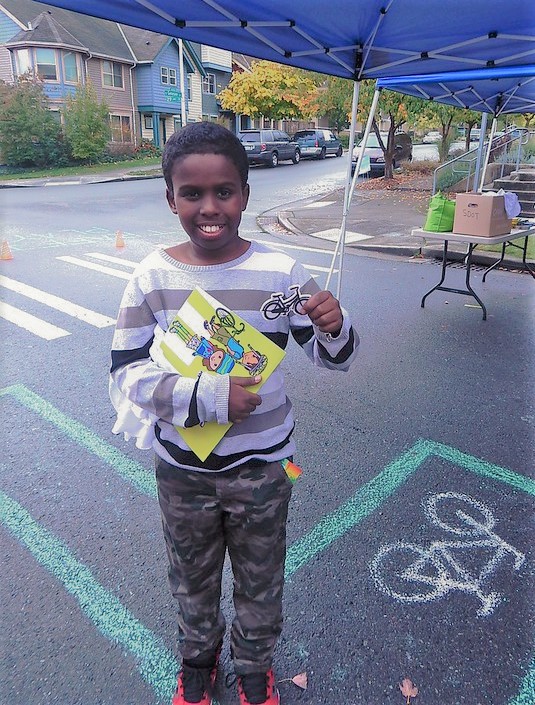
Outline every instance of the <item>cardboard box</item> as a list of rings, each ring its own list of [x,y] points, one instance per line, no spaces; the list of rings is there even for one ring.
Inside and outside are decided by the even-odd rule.
[[[492,195],[485,195],[474,193],[457,193],[456,198],[456,204],[453,228],[453,232],[459,234],[474,235],[480,237],[501,235],[511,232],[511,220],[507,218],[504,205],[504,196]]]

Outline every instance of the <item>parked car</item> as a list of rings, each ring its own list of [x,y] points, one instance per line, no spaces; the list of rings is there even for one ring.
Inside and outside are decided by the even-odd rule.
[[[423,143],[435,143],[441,140],[442,137],[440,132],[438,131],[430,131],[425,135],[423,139]]]
[[[363,155],[370,157],[370,168],[372,176],[384,176],[384,153],[380,146],[376,135],[372,132],[369,136],[367,145]],[[398,133],[394,135],[395,143],[395,155],[393,161],[394,168],[402,161],[412,161],[412,138],[406,133]],[[351,173],[354,173],[359,154],[363,147],[363,140],[353,149],[352,160],[352,166]],[[381,133],[381,138],[386,146],[388,137],[388,133]]]
[[[287,133],[279,130],[271,129],[256,129],[241,131],[238,135],[247,153],[249,164],[263,164],[270,167],[276,167],[280,161],[289,160],[296,164],[300,161],[301,153],[300,148],[296,142],[292,140]]]
[[[343,148],[340,140],[334,135],[332,131],[325,129],[308,129],[295,132],[293,138],[298,144],[300,148],[302,158],[308,158],[323,159],[328,155],[333,155],[337,157],[341,157],[343,152]]]

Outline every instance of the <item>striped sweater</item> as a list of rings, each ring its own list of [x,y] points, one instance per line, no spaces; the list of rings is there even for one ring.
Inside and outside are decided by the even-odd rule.
[[[166,331],[174,316],[195,286],[198,285],[285,350],[290,333],[315,365],[334,370],[347,370],[354,357],[359,341],[344,310],[343,330],[334,340],[317,329],[307,316],[292,313],[268,321],[261,313],[261,306],[274,293],[291,294],[290,286],[298,285],[302,293],[315,294],[320,288],[303,267],[288,255],[252,241],[248,251],[233,261],[210,266],[194,266],[178,262],[162,249],[153,252],[138,265],[124,292],[113,339],[111,381],[127,400],[155,420],[153,447],[158,455],[175,466],[203,471],[226,470],[253,459],[277,461],[294,454],[292,405],[286,395],[283,373],[279,365],[259,391],[263,403],[242,423],[233,425],[206,460],[202,463],[189,449],[175,427],[185,425],[192,414],[201,422],[228,423],[229,376],[204,373],[197,379],[186,378],[164,369],[149,353],[157,328]]]

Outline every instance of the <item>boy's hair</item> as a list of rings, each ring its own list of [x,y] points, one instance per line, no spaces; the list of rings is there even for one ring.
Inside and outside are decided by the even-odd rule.
[[[189,124],[172,134],[165,145],[162,158],[162,168],[167,188],[172,195],[173,191],[172,178],[172,170],[175,163],[179,160],[193,154],[219,154],[227,157],[234,163],[240,175],[242,187],[247,184],[249,166],[246,152],[241,142],[231,131],[221,125],[211,122],[198,122]]]

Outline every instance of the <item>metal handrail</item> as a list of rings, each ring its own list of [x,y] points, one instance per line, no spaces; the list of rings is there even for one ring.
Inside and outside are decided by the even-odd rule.
[[[529,140],[529,132],[527,128],[521,128],[511,127],[505,134],[495,138],[496,144],[491,149],[489,162],[496,162],[501,163],[500,178],[502,178],[506,164],[512,163],[505,158],[513,153],[516,147],[516,154],[514,158],[515,168],[518,169],[521,160],[522,148]],[[473,149],[446,162],[435,169],[433,175],[433,196],[436,192],[440,177],[448,168],[457,178],[447,184],[447,189],[466,178],[466,191],[474,190],[474,184],[470,182],[474,178],[478,148]],[[488,149],[488,139],[484,144],[484,149]]]

